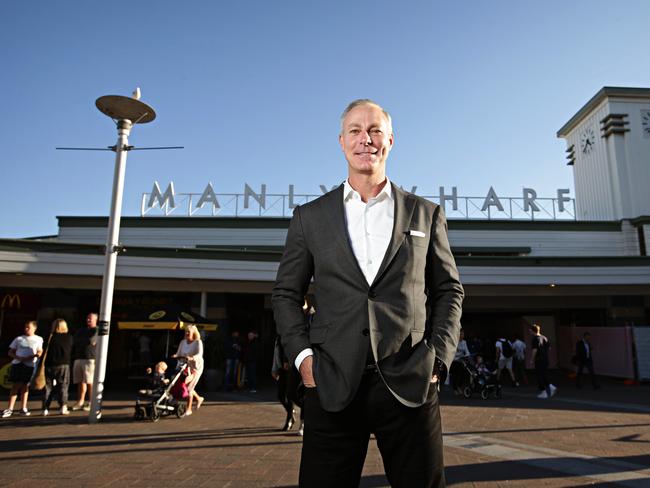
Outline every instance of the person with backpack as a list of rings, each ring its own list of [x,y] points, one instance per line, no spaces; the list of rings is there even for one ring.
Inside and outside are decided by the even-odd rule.
[[[557,387],[549,382],[547,376],[548,362],[548,353],[550,346],[548,339],[541,334],[541,329],[539,325],[533,324],[530,330],[533,335],[531,347],[532,356],[538,381],[538,386],[540,393],[536,396],[541,399],[546,399],[556,395]]]
[[[496,349],[496,356],[498,364],[497,380],[500,380],[503,369],[507,369],[513,384],[518,387],[519,385],[515,378],[512,366],[513,362],[513,351],[512,344],[506,339],[502,337],[497,340],[495,345]]]

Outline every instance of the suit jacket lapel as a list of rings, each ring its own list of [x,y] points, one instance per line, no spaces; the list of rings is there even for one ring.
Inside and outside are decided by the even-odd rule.
[[[326,238],[332,238],[339,249],[341,255],[348,261],[348,265],[355,269],[363,283],[367,284],[366,278],[361,269],[355,256],[350,243],[350,239],[347,230],[346,217],[343,198],[343,191],[344,185],[342,184],[337,188],[329,193],[325,209],[326,218],[333,230],[332,235]]]
[[[394,199],[394,221],[391,239],[388,248],[372,285],[378,282],[384,273],[402,245],[408,232],[414,210],[415,210],[416,199],[401,189],[391,182]]]

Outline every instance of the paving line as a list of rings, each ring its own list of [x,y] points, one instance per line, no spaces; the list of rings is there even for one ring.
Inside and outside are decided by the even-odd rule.
[[[444,446],[462,449],[494,458],[520,462],[543,469],[557,471],[571,475],[590,478],[602,482],[616,483],[621,486],[633,488],[647,488],[650,484],[650,469],[646,466],[636,464],[623,461],[613,460],[537,446],[477,435],[446,433],[444,437]]]
[[[645,405],[637,404],[614,402],[587,400],[571,398],[567,398],[557,395],[551,399],[545,400],[538,399],[541,402],[558,402],[597,407],[602,407],[621,410],[625,410],[635,412],[650,413],[650,407]],[[508,392],[507,396],[512,397],[525,398],[529,398],[531,399],[536,398],[536,394],[532,394],[513,392]]]

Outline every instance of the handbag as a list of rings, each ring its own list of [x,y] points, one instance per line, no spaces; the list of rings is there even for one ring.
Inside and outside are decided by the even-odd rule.
[[[41,390],[46,387],[45,368],[45,361],[49,347],[53,334],[50,334],[47,345],[43,353],[40,358],[34,374],[32,378],[31,385],[32,389],[37,390]]]

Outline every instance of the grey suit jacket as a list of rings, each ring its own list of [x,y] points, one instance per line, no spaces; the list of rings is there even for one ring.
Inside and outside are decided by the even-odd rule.
[[[401,403],[414,407],[425,403],[436,356],[449,367],[458,342],[463,291],[448,241],[446,220],[440,206],[402,190],[393,184],[395,210],[392,237],[374,282],[368,284],[353,253],[347,232],[342,185],[314,201],[295,208],[272,296],[275,321],[287,356],[292,362],[303,349],[310,347],[314,350],[314,374],[322,407],[329,411],[340,411],[352,401],[361,382],[369,345],[384,383]],[[301,309],[312,278],[317,312],[310,327]],[[412,230],[423,233],[424,237],[412,234]]]

